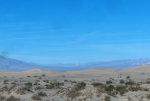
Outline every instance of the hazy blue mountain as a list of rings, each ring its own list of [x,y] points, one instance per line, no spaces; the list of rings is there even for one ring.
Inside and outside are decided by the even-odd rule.
[[[41,68],[39,69],[54,70],[61,71],[78,70],[88,69],[97,68],[103,69],[105,68],[122,69],[126,69],[136,67],[143,65],[150,65],[150,59],[143,59],[127,60],[110,61],[106,62],[96,62],[81,64],[55,64],[46,66],[42,65],[35,64],[29,63],[22,61],[14,59],[8,58],[1,56],[0,57],[0,70],[3,71],[22,71],[32,69]]]
[[[119,70],[122,69],[127,69],[140,66],[143,65],[150,65],[150,59],[137,59],[133,60],[118,60],[114,61],[100,62],[88,63],[79,65],[78,67],[87,68],[111,68]]]
[[[32,64],[18,60],[4,57],[2,56],[0,56],[0,70],[3,71],[21,71],[37,68],[48,68],[46,66],[36,65],[37,64]]]
[[[59,65],[61,64],[55,65],[57,64],[53,65],[50,65],[50,66],[58,68],[59,66],[59,69],[66,71],[67,70],[78,70],[89,69],[96,68],[94,69],[98,68],[102,69],[109,68],[120,70],[121,69],[127,69],[141,66],[142,65],[150,65],[150,59],[136,59],[132,60],[119,60],[113,61],[99,62],[95,62],[80,64],[73,64],[75,65],[71,64],[65,64]]]

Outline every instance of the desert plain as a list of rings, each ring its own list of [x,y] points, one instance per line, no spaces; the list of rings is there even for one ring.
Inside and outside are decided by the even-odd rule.
[[[150,101],[150,66],[146,65],[144,65],[139,67],[131,69],[124,70],[102,69],[93,69],[77,71],[70,71],[64,72],[54,71],[50,71],[39,69],[35,69],[21,72],[17,72],[1,71],[0,74],[0,101]]]

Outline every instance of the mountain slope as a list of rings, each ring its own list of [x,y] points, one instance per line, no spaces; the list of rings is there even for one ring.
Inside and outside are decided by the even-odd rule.
[[[150,65],[150,59],[136,59],[132,60],[118,60],[114,61],[98,62],[94,62],[81,64],[67,65],[63,64],[62,66],[58,65],[50,65],[50,66],[58,68],[58,67],[63,69],[64,71],[68,70],[66,71],[71,70],[80,70],[91,69],[95,68],[93,69],[100,69],[98,68],[103,69],[107,69],[105,68],[110,69],[110,68],[113,69],[121,70],[124,69],[128,69],[141,66],[142,65]]]
[[[22,71],[36,68],[43,68],[41,67],[45,68],[46,68],[46,66],[44,67],[44,66],[32,64],[21,61],[14,59],[8,58],[1,56],[0,57],[0,70],[3,71]]]

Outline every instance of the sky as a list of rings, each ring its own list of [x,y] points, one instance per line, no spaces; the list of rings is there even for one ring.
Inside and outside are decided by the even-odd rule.
[[[43,64],[68,64],[81,63],[101,61],[106,61],[128,59],[150,58],[150,1],[148,0],[0,0],[0,49],[1,55],[5,55],[9,57],[29,62]]]

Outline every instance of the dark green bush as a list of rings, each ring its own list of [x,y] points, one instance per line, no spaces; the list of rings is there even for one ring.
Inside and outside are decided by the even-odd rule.
[[[117,85],[115,89],[116,91],[116,92],[120,94],[121,95],[122,95],[128,91],[127,86],[122,86],[118,85],[118,87]]]
[[[112,81],[110,80],[105,82],[107,83],[105,84],[112,84]]]
[[[24,84],[25,86],[30,88],[31,86],[32,88],[32,84],[33,83],[29,82]]]
[[[44,92],[38,92],[38,94],[36,95],[43,97],[48,95]]]
[[[77,83],[75,86],[76,90],[80,90],[85,89],[86,85],[86,83],[82,82],[81,83]]]
[[[125,82],[122,78],[120,81],[120,84],[124,84]]]
[[[54,82],[49,83],[51,84],[47,84],[45,85],[46,89],[57,89],[61,87],[62,86],[64,86],[64,83],[61,83],[56,81]]]
[[[102,83],[95,82],[90,85],[93,85],[93,87],[101,87],[105,85]]]

